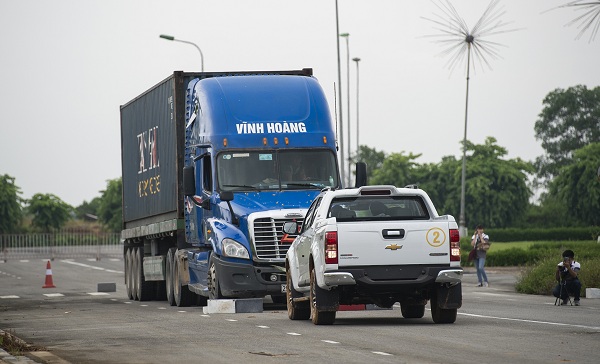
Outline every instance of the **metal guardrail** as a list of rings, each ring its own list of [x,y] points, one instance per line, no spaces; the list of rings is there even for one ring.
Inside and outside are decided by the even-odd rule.
[[[48,234],[4,234],[0,235],[0,259],[5,261],[12,260],[35,259],[46,259],[93,258],[100,260],[104,258],[122,258],[123,252],[123,246],[121,242],[119,233],[102,233],[98,234],[90,233],[57,232]]]

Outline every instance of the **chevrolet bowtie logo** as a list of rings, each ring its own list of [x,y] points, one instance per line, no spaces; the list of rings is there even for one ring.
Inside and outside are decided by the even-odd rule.
[[[388,245],[384,248],[386,249],[395,250],[402,249],[402,245],[392,244],[390,245]]]

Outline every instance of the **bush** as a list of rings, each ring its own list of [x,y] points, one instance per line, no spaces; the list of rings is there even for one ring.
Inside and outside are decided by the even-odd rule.
[[[498,242],[531,241],[583,241],[596,240],[600,234],[600,227],[596,226],[590,227],[571,227],[549,228],[517,228],[495,229],[491,228],[484,230],[490,237],[491,241]]]
[[[579,242],[574,244],[555,243],[539,244],[534,245],[528,250],[536,252],[538,258],[533,261],[518,280],[516,286],[517,292],[532,294],[551,295],[553,289],[556,284],[555,275],[556,266],[560,260],[560,256],[565,249],[574,249],[576,261],[580,262],[582,268],[579,277],[582,284],[582,297],[585,297],[585,288],[590,287],[600,287],[600,244],[584,242]]]

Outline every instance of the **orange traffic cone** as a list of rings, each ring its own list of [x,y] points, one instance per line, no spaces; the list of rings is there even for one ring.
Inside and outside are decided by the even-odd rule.
[[[56,288],[56,287],[53,283],[52,273],[50,261],[47,261],[46,274],[45,285],[41,288]]]

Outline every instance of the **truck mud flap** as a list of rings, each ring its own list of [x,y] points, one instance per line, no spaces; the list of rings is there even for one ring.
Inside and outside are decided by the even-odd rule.
[[[437,298],[438,306],[443,309],[459,309],[462,305],[462,291],[461,284],[459,284],[449,287],[442,285],[437,287]]]
[[[316,297],[316,305],[318,310],[323,311],[337,311],[339,307],[339,292],[337,289],[327,290],[317,288],[319,291]]]

